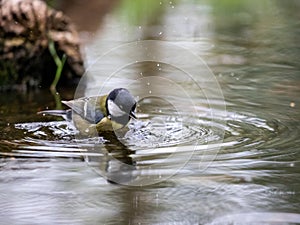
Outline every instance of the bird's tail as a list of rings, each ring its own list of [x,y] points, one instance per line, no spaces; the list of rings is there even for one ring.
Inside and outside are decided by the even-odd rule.
[[[67,110],[46,110],[37,112],[37,114],[40,114],[44,116],[47,115],[57,116],[61,116],[63,118],[68,121],[71,121],[72,119],[72,114],[71,116],[72,111],[69,109]]]

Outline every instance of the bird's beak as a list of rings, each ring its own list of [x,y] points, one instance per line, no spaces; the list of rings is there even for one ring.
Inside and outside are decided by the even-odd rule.
[[[130,112],[129,116],[134,119],[138,119],[137,118],[133,111],[130,111]]]

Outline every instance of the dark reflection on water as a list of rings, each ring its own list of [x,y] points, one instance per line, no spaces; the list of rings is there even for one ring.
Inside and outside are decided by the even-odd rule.
[[[190,18],[195,22],[187,24],[191,27],[197,20],[198,12],[216,26],[207,30],[205,39],[200,38],[186,41],[174,38],[169,30],[164,38],[190,49],[207,61],[217,77],[226,101],[226,112],[218,108],[220,104],[216,99],[212,104],[218,112],[213,121],[205,99],[193,98],[198,114],[176,114],[173,105],[158,99],[141,99],[138,108],[140,119],[129,124],[129,130],[124,137],[117,139],[110,135],[88,138],[79,138],[76,129],[64,121],[40,116],[35,113],[46,108],[55,108],[52,96],[47,92],[31,92],[27,94],[4,93],[0,97],[0,157],[0,215],[2,224],[98,224],[285,224],[300,224],[300,188],[299,166],[300,122],[299,100],[300,88],[298,57],[299,22],[294,14],[290,14],[294,9],[292,1],[281,8],[281,2],[269,3],[268,11],[261,13],[262,4],[253,9],[249,5],[230,18],[212,3],[192,7],[187,2],[176,5],[167,15],[166,22],[180,20],[184,9],[194,10]],[[192,84],[181,82],[183,86],[190,91],[191,96],[197,96]],[[162,67],[162,74],[181,75],[167,67]],[[63,99],[70,99],[73,93],[65,90],[61,92]],[[175,102],[185,101],[179,96],[174,96]],[[196,33],[201,37],[201,24]],[[255,20],[251,17],[255,10]],[[126,68],[130,73],[133,68]],[[112,183],[131,184],[122,185]]]

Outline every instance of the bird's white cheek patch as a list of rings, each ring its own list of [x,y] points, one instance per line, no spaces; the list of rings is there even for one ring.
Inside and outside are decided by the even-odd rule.
[[[114,117],[120,117],[126,115],[127,113],[121,110],[112,100],[108,100],[108,110],[111,116],[112,115]]]

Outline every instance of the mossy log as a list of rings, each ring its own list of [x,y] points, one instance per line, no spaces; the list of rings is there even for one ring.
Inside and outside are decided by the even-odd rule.
[[[51,84],[55,74],[56,66],[48,48],[50,40],[54,42],[56,50],[59,56],[66,54],[67,60],[63,71],[61,83],[73,80],[82,75],[84,70],[83,61],[80,51],[80,43],[78,34],[70,19],[61,12],[48,7],[45,2],[38,0],[0,0],[0,86],[8,86],[16,84],[37,85],[47,86]]]

